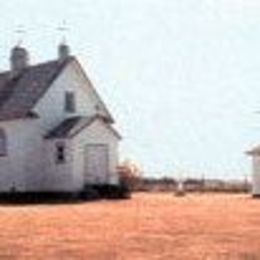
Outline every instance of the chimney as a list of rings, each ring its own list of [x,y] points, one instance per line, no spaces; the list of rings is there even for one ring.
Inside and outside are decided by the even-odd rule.
[[[11,71],[16,75],[18,74],[26,68],[29,64],[29,56],[27,50],[24,48],[19,46],[15,46],[11,51],[10,62],[11,67]]]
[[[65,61],[70,55],[70,49],[68,45],[64,43],[61,43],[58,47],[58,57],[61,62]]]

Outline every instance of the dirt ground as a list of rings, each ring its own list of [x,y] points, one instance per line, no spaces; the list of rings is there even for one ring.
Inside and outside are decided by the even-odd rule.
[[[189,195],[185,197],[176,197],[172,194],[135,194],[132,200],[118,201],[104,201],[65,205],[0,206],[0,259],[59,259],[120,260],[167,259],[171,260],[178,259],[184,260],[201,259],[232,259],[251,260],[260,259],[260,200],[252,199],[246,195],[229,195],[219,194]]]

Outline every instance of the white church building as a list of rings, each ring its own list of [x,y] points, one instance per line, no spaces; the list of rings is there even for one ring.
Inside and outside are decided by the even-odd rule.
[[[29,65],[29,53],[24,47],[16,46],[11,51],[10,64],[10,70],[0,73],[0,192],[16,191],[21,192],[73,192],[82,190],[85,185],[92,184],[118,184],[119,180],[117,171],[118,159],[118,145],[121,138],[114,126],[114,120],[103,101],[92,84],[83,68],[75,57],[70,55],[69,47],[65,44],[61,44],[58,48],[58,56],[55,60],[33,65]]]

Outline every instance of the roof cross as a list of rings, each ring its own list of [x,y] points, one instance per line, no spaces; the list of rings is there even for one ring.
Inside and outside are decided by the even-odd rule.
[[[21,45],[23,41],[23,37],[25,36],[26,31],[20,24],[15,31],[15,32],[17,36],[17,46],[20,46]]]
[[[66,20],[63,20],[62,23],[57,29],[59,32],[61,36],[62,42],[62,43],[66,43],[66,34],[69,30],[69,28],[68,28]]]

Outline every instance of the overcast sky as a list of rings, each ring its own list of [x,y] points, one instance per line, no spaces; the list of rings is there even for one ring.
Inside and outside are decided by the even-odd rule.
[[[0,70],[8,68],[9,49],[19,40],[15,31],[21,24],[26,31],[22,44],[30,50],[31,62],[35,63],[56,57],[56,47],[62,36],[57,30],[65,18],[68,25],[67,40],[73,52],[80,60],[98,90],[117,120],[117,127],[124,137],[121,147],[121,159],[129,158],[138,162],[147,174],[176,176],[183,172],[187,175],[199,177],[203,174],[210,177],[243,178],[246,174],[250,174],[250,161],[243,152],[260,141],[260,115],[254,112],[260,109],[260,53],[260,1],[256,0],[124,0],[54,0],[50,1],[16,0],[1,1],[0,30],[1,34],[0,49]]]

